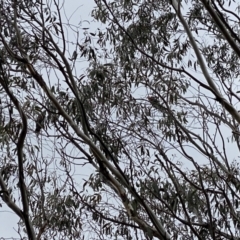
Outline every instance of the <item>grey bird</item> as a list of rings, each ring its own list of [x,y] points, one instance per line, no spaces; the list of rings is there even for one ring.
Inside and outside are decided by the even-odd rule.
[[[151,105],[156,109],[160,111],[167,111],[167,108],[161,105],[157,97],[153,96],[148,96],[148,99]]]
[[[44,124],[44,122],[46,114],[46,110],[40,113],[39,114],[36,120],[36,124],[35,133],[38,134],[39,134]]]

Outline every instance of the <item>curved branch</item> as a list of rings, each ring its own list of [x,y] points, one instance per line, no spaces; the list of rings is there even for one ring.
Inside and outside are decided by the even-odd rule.
[[[36,239],[35,232],[34,232],[32,224],[29,218],[29,206],[27,192],[25,184],[24,176],[23,159],[23,152],[24,142],[26,137],[27,131],[27,119],[18,100],[10,90],[7,84],[8,79],[6,78],[4,79],[0,77],[0,82],[2,86],[11,100],[14,104],[19,113],[22,120],[22,129],[18,139],[17,146],[18,163],[19,173],[19,186],[21,194],[22,201],[23,207],[23,216],[27,231],[27,232],[29,239],[34,240]],[[2,65],[1,68],[2,70]]]

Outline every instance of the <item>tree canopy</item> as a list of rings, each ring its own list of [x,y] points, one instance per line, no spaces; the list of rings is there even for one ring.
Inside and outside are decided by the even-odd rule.
[[[81,15],[82,8],[73,9],[69,16],[64,9],[73,1],[23,0],[5,0],[0,3],[0,155],[0,209],[10,209],[19,219],[17,232],[20,239],[159,239],[163,240],[198,239],[240,239],[240,169],[239,165],[240,135],[239,127],[240,119],[239,109],[240,77],[240,31],[239,2],[231,0],[164,0],[160,1],[120,0],[95,0],[90,17],[77,23],[72,20],[73,15]]]

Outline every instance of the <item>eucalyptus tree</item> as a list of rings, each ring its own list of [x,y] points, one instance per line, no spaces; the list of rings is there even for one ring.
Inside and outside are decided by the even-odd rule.
[[[0,3],[1,20],[0,31],[1,137],[1,163],[0,182],[2,206],[10,208],[19,219],[18,232],[21,238],[36,239],[208,239],[239,239],[239,168],[238,164],[239,138],[238,88],[240,47],[238,3],[232,1],[210,0],[176,1],[138,1],[128,0],[116,1],[96,0],[92,16],[101,27],[93,31],[81,23],[74,25],[66,14],[65,5],[56,1],[25,1],[7,0]],[[87,64],[84,70],[81,64],[84,60]],[[74,14],[82,12],[80,7]]]

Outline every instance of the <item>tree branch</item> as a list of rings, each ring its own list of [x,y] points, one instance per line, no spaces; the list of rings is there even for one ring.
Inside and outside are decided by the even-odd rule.
[[[189,28],[187,23],[181,13],[180,6],[179,8],[180,4],[176,1],[178,0],[172,0],[172,5],[174,8],[176,12],[176,13],[180,20],[189,38],[191,44],[193,48],[196,55],[197,59],[199,63],[204,76],[210,86],[214,92],[216,96],[216,100],[227,110],[238,123],[240,123],[240,116],[236,109],[224,98],[217,88],[217,87],[212,79],[209,74],[203,58],[199,50],[195,40]]]

